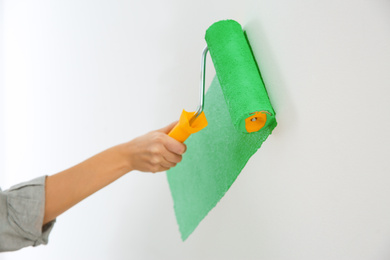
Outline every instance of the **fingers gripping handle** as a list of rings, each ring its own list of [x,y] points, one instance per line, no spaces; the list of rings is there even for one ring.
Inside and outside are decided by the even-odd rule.
[[[196,112],[188,112],[184,110],[183,111],[179,121],[174,128],[170,131],[168,135],[179,141],[183,143],[190,135],[199,131],[206,127],[208,123],[203,111],[195,120],[194,120],[192,124],[190,124],[190,120],[195,113]]]

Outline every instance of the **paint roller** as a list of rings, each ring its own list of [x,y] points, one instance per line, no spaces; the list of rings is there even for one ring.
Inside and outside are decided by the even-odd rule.
[[[222,91],[229,110],[231,120],[237,130],[246,133],[250,133],[258,131],[268,124],[267,117],[273,117],[274,111],[271,105],[256,62],[253,56],[252,51],[245,34],[240,24],[233,20],[222,20],[211,25],[206,31],[205,39],[208,44],[203,51],[201,65],[200,103],[196,112],[187,112],[183,109],[179,122],[168,135],[183,143],[190,135],[199,131],[207,126],[207,120],[202,110],[204,105],[205,71],[206,55],[209,50]]]

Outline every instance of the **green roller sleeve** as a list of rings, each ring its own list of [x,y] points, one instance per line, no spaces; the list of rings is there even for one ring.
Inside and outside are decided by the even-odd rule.
[[[238,131],[247,132],[245,125],[245,119],[249,117],[255,112],[264,111],[267,115],[267,121],[265,127],[272,120],[268,120],[275,114],[270,102],[265,88],[258,68],[250,47],[240,24],[233,20],[224,20],[215,23],[209,27],[206,33],[205,38],[223,93],[224,97],[229,109],[229,113],[234,126]]]

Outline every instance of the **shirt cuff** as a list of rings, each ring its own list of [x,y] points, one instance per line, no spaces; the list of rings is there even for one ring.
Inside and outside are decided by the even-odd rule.
[[[45,209],[45,185],[46,175],[27,182],[16,185],[3,193],[7,193],[8,220],[12,228],[23,238],[30,241],[29,244],[33,246],[37,246],[43,244],[47,244],[49,235],[54,225],[55,220],[48,223],[43,226],[44,213]]]

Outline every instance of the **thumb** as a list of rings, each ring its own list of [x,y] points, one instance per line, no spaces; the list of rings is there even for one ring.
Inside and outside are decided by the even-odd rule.
[[[178,122],[179,121],[175,121],[165,127],[162,128],[156,131],[162,132],[166,134],[168,134],[174,127]]]

